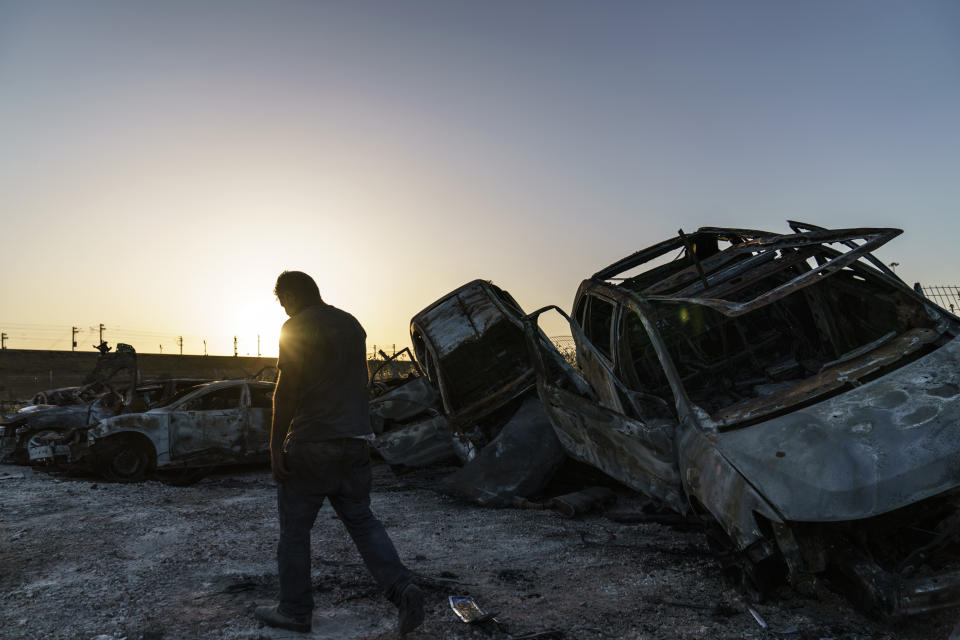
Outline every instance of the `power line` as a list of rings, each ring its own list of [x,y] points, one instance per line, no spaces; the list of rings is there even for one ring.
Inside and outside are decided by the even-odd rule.
[[[95,343],[101,338],[109,344],[129,343],[140,353],[158,353],[163,345],[165,354],[181,352],[185,355],[239,355],[248,351],[248,355],[273,358],[276,354],[263,354],[263,332],[254,332],[239,334],[218,334],[194,335],[118,326],[107,323],[62,325],[53,325],[38,323],[0,323],[0,329],[4,335],[3,346],[7,349],[50,350],[61,350],[77,352],[88,352],[95,349]],[[235,341],[231,352],[230,345],[231,340]],[[255,340],[257,349],[253,349]],[[269,343],[277,344],[270,339]]]

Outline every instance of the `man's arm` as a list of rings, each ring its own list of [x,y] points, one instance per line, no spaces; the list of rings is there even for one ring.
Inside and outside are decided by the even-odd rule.
[[[279,372],[273,402],[273,410],[270,440],[271,463],[274,479],[278,482],[282,482],[288,479],[290,475],[283,462],[282,446],[297,407],[298,394],[300,381],[294,370],[289,368]]]

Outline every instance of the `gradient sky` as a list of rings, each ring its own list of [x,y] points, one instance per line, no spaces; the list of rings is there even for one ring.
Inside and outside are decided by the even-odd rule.
[[[683,230],[710,224],[787,231],[786,218],[834,227],[895,226],[906,232],[877,254],[910,283],[960,285],[960,3],[911,0],[706,2],[412,1],[366,2],[0,2],[0,325],[11,348],[69,348],[69,327],[81,327],[81,349],[96,341],[89,328],[103,322],[108,341],[132,341],[139,351],[176,350],[175,335],[184,335],[186,353],[201,353],[203,336],[211,353],[232,353],[232,334],[240,337],[240,353],[252,353],[259,333],[264,354],[274,355],[283,313],[271,294],[274,279],[286,267],[314,275],[327,302],[353,312],[367,328],[368,344],[407,345],[409,318],[430,302],[475,277],[487,278],[510,291],[528,311],[552,302],[568,309],[580,280],[624,255]],[[549,335],[570,334],[558,319],[544,325]]]

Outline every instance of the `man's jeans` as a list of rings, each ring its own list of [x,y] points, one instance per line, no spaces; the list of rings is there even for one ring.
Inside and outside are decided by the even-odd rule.
[[[389,600],[398,605],[401,592],[411,580],[411,573],[402,563],[383,525],[375,518],[370,509],[371,472],[368,441],[353,438],[321,442],[288,444],[284,462],[292,477],[278,486],[278,504],[281,530],[277,553],[281,596],[279,609],[283,614],[296,617],[310,616],[314,606],[311,571],[310,533],[318,512],[326,496],[350,534],[367,568]]]

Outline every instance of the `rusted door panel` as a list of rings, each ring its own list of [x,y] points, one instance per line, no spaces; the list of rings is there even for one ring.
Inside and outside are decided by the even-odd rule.
[[[555,432],[569,455],[597,468],[630,487],[665,503],[680,513],[685,513],[688,509],[684,496],[673,443],[672,430],[668,427],[649,426],[569,392],[541,381],[538,385],[539,396],[551,419]]]
[[[237,409],[194,411],[171,412],[170,421],[170,445],[171,459],[211,449],[234,451],[241,449],[244,435],[244,424],[245,410]]]

